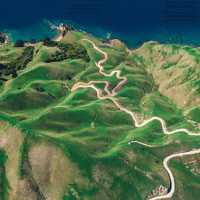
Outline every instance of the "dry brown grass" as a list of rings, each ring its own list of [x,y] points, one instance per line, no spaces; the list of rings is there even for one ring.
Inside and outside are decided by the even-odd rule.
[[[9,190],[9,200],[11,200],[18,199],[17,194],[17,193],[20,189],[19,187],[21,179],[20,181],[19,176],[19,168],[20,154],[20,148],[23,141],[23,137],[19,130],[17,128],[13,127],[12,127],[6,123],[1,121],[0,124],[1,129],[0,130],[0,148],[2,148],[6,153],[8,157],[5,167],[6,169],[6,174],[9,184],[10,189]]]
[[[35,180],[40,189],[40,190],[47,200],[58,200],[62,199],[68,184],[75,182],[80,178],[80,173],[78,169],[75,164],[72,163],[64,154],[61,150],[55,147],[45,143],[40,143],[42,144],[37,144],[32,147],[29,153],[29,157],[30,163],[32,167],[32,173]]]
[[[200,105],[200,96],[197,95],[195,90],[191,89],[190,80],[193,78],[191,74],[188,80],[186,78],[186,74],[188,74],[192,71],[196,71],[193,74],[194,77],[199,68],[199,64],[197,64],[194,58],[185,51],[179,48],[178,53],[172,53],[172,48],[161,44],[157,44],[151,45],[147,43],[140,48],[133,52],[138,55],[142,55],[145,59],[145,63],[149,72],[153,75],[155,82],[159,87],[160,93],[168,97],[174,101],[180,108],[187,108]],[[166,64],[171,64],[172,67],[165,69],[162,67]],[[151,51],[150,49],[151,46]]]

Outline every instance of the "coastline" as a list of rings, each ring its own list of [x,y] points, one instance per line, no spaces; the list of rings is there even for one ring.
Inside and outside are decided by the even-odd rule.
[[[120,32],[109,30],[105,28],[97,26],[86,26],[79,24],[73,22],[68,20],[52,20],[52,23],[58,26],[62,23],[70,25],[74,27],[80,31],[89,33],[99,38],[105,39],[118,39],[124,42],[131,48],[136,48],[140,46],[144,43],[150,41],[156,41],[160,43],[167,44],[178,44],[185,45],[200,46],[200,28],[196,27],[194,29],[181,29],[177,27],[160,27],[154,30],[137,30],[133,33],[127,32],[124,29]],[[40,40],[46,38],[50,38],[55,39],[59,34],[59,30],[51,29],[49,25],[49,20],[43,20],[38,23],[30,25],[29,27],[20,28],[16,29],[9,28],[5,29],[0,26],[0,32],[6,33],[13,42],[20,40],[30,41],[33,40]]]

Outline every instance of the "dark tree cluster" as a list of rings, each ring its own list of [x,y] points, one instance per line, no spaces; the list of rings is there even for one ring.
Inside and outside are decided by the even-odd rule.
[[[39,41],[35,39],[30,39],[32,40],[18,40],[14,43],[14,47],[24,47],[25,46],[25,42],[26,43],[36,44],[38,41],[39,43]]]
[[[0,45],[2,42],[2,44],[6,42],[6,34],[2,32],[0,32]]]
[[[71,44],[57,43],[57,45],[56,45],[59,49],[59,51],[55,51],[57,52],[51,56],[46,62],[56,62],[61,61],[67,59],[82,59],[89,63],[90,59],[87,52],[85,48],[79,44]]]
[[[23,52],[21,56],[14,61],[15,62],[11,63],[11,66],[17,69],[17,70],[21,70],[25,68],[28,63],[33,59],[34,49],[34,47],[26,47]]]
[[[14,47],[24,47],[25,43],[26,42],[22,40],[18,40],[14,43]]]
[[[43,44],[44,46],[53,47],[57,46],[57,42],[50,39],[50,38],[46,38],[43,40]]]
[[[18,77],[17,76],[18,71],[24,69],[31,60],[33,59],[34,47],[26,47],[23,52],[18,58],[11,62],[7,64],[0,64],[0,79],[4,81],[8,80],[12,75],[12,78]]]
[[[6,65],[5,64],[1,64],[0,62],[0,70],[2,70],[6,68]]]

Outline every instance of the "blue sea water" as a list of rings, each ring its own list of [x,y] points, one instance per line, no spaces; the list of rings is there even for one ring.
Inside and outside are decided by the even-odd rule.
[[[13,40],[22,39],[26,40],[33,39],[40,39],[46,37],[52,37],[57,33],[49,28],[49,22],[56,23],[64,22],[72,24],[77,28],[87,31],[103,38],[107,37],[108,33],[111,33],[111,37],[115,38],[119,38],[123,40],[131,46],[140,46],[144,41],[154,40],[166,43],[176,43],[197,45],[200,46],[200,0],[28,0],[7,0],[0,3],[1,12],[0,13],[0,30],[9,33]]]

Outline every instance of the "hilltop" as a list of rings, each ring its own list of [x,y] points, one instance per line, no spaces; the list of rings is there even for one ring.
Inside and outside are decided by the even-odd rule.
[[[138,200],[149,199],[166,194],[170,187],[170,180],[167,172],[163,166],[163,161],[166,157],[175,153],[186,152],[200,148],[200,137],[187,134],[183,131],[168,135],[163,133],[163,128],[159,122],[154,120],[141,127],[137,127],[130,116],[115,105],[104,88],[107,80],[109,84],[107,88],[110,93],[116,87],[116,93],[114,97],[118,103],[133,113],[138,123],[156,116],[164,120],[169,131],[180,129],[196,133],[200,132],[200,48],[185,45],[169,44],[162,44],[153,41],[145,43],[137,49],[129,49],[123,42],[116,40],[106,42],[89,34],[70,30],[61,41],[52,41],[46,40],[23,46],[17,47],[11,43],[0,45],[0,118],[1,122],[0,139],[0,199],[25,200],[28,195],[30,200],[42,199],[55,200],[98,200],[133,199]],[[169,165],[174,175],[176,187],[172,199],[181,200],[195,200],[199,198],[200,182],[200,164],[198,154],[171,159]],[[128,79],[118,88],[119,80],[116,74],[109,77],[98,72],[102,64],[105,73],[110,73],[114,70],[120,70],[122,76]],[[92,81],[96,89],[82,86]],[[97,98],[98,90],[104,98]],[[93,48],[92,41],[100,50]],[[138,141],[131,144],[130,141]],[[108,59],[104,59],[105,54]]]

